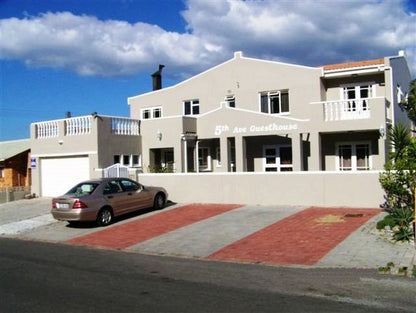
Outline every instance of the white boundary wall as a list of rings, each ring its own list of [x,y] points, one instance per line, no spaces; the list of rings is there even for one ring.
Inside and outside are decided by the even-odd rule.
[[[162,186],[169,192],[169,200],[179,203],[228,203],[270,205],[291,205],[324,206],[358,207],[363,208],[379,208],[384,202],[384,192],[379,183],[379,171],[365,171],[361,172],[299,172],[277,173],[220,173],[155,174],[139,174],[139,182],[145,185]]]

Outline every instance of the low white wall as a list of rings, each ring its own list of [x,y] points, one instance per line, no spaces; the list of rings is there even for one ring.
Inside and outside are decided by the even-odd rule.
[[[333,206],[370,208],[378,208],[384,201],[384,193],[378,180],[380,171],[367,171],[365,172],[301,172],[279,173],[225,173],[219,174],[215,173],[185,174],[139,174],[139,182],[145,185],[162,186],[168,191],[170,200],[179,203],[227,203],[273,205]]]

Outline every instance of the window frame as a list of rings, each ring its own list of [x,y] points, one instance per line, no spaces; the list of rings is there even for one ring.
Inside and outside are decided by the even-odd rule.
[[[189,100],[184,100],[183,103],[183,115],[186,116],[195,116],[200,114],[200,104],[199,99],[191,99]],[[189,104],[189,114],[185,113],[187,112],[186,106],[188,102]],[[197,110],[197,113],[195,113],[195,110]]]
[[[120,154],[118,155],[113,155],[113,164],[118,164],[134,168],[138,168],[142,167],[142,161],[141,154]],[[124,160],[125,162],[128,157],[128,163],[125,163]],[[118,158],[118,162],[116,162],[117,160]]]
[[[283,89],[281,90],[264,91],[259,93],[259,110],[260,112],[265,114],[280,115],[288,115],[291,113],[290,112],[289,89]],[[287,95],[287,110],[283,111],[283,106],[286,105],[282,103],[282,95]],[[262,102],[263,97],[267,97],[267,112],[263,111],[264,104],[263,100]],[[273,99],[278,99],[278,104],[277,111],[279,112],[271,112],[276,110],[274,107]]]
[[[281,159],[281,153],[280,149],[283,148],[290,148],[290,149],[292,153],[292,145],[290,144],[275,144],[273,145],[264,145],[263,148],[263,171],[266,172],[293,172],[293,153],[292,155],[290,164],[282,164]],[[269,149],[274,149],[275,153],[271,155],[267,155],[266,152]],[[276,163],[268,163],[267,159],[269,158],[274,158],[275,162]],[[276,167],[276,171],[271,171],[267,169],[272,169]]]
[[[145,120],[161,118],[163,117],[163,107],[161,106],[155,106],[157,107],[152,107],[142,108],[140,111],[140,118],[141,120]],[[148,115],[147,119],[146,117],[145,119],[144,115],[146,112]],[[159,116],[156,116],[156,112],[160,112]]]
[[[336,143],[336,152],[335,165],[337,171],[367,171],[372,170],[373,166],[372,165],[372,149],[370,141],[352,141],[354,142],[348,141],[350,142],[340,142]],[[351,164],[350,168],[342,166],[341,161],[342,157],[340,154],[340,148],[343,146],[351,146]],[[366,166],[362,167],[358,167],[357,156],[357,146],[361,146],[359,145],[364,146],[363,145],[367,146],[367,151]]]
[[[227,107],[235,108],[236,106],[236,102],[235,95],[227,95],[224,100],[227,104]]]

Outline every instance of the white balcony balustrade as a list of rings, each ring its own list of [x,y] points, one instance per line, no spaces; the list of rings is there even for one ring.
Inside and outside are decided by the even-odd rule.
[[[41,139],[48,138],[54,138],[59,136],[59,125],[58,121],[46,121],[44,122],[40,122],[35,124],[36,139],[37,138]]]
[[[84,116],[80,117],[76,117],[74,118],[64,119],[66,127],[65,125],[66,130],[65,135],[68,136],[84,135],[92,133],[91,132],[91,116]]]
[[[86,116],[83,116],[57,120],[38,122],[33,124],[34,130],[34,139],[44,139],[60,137],[67,137],[89,135],[106,132],[110,133],[113,135],[138,136],[140,135],[140,122],[141,121],[127,118],[102,116],[97,116],[90,115]]]
[[[111,118],[111,130],[113,134],[120,135],[126,135],[135,136],[140,135],[140,121],[126,118]]]
[[[355,99],[343,100],[331,101],[323,102],[324,116],[324,120],[327,121],[353,120],[360,119],[367,119],[371,118],[370,102],[368,98],[366,99]]]

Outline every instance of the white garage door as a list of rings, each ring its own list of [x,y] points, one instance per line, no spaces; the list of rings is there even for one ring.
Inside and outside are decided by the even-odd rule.
[[[41,196],[58,196],[63,194],[69,190],[72,187],[81,181],[89,179],[89,161],[88,157],[73,157],[69,158],[49,158],[41,159],[40,165],[41,173]]]

